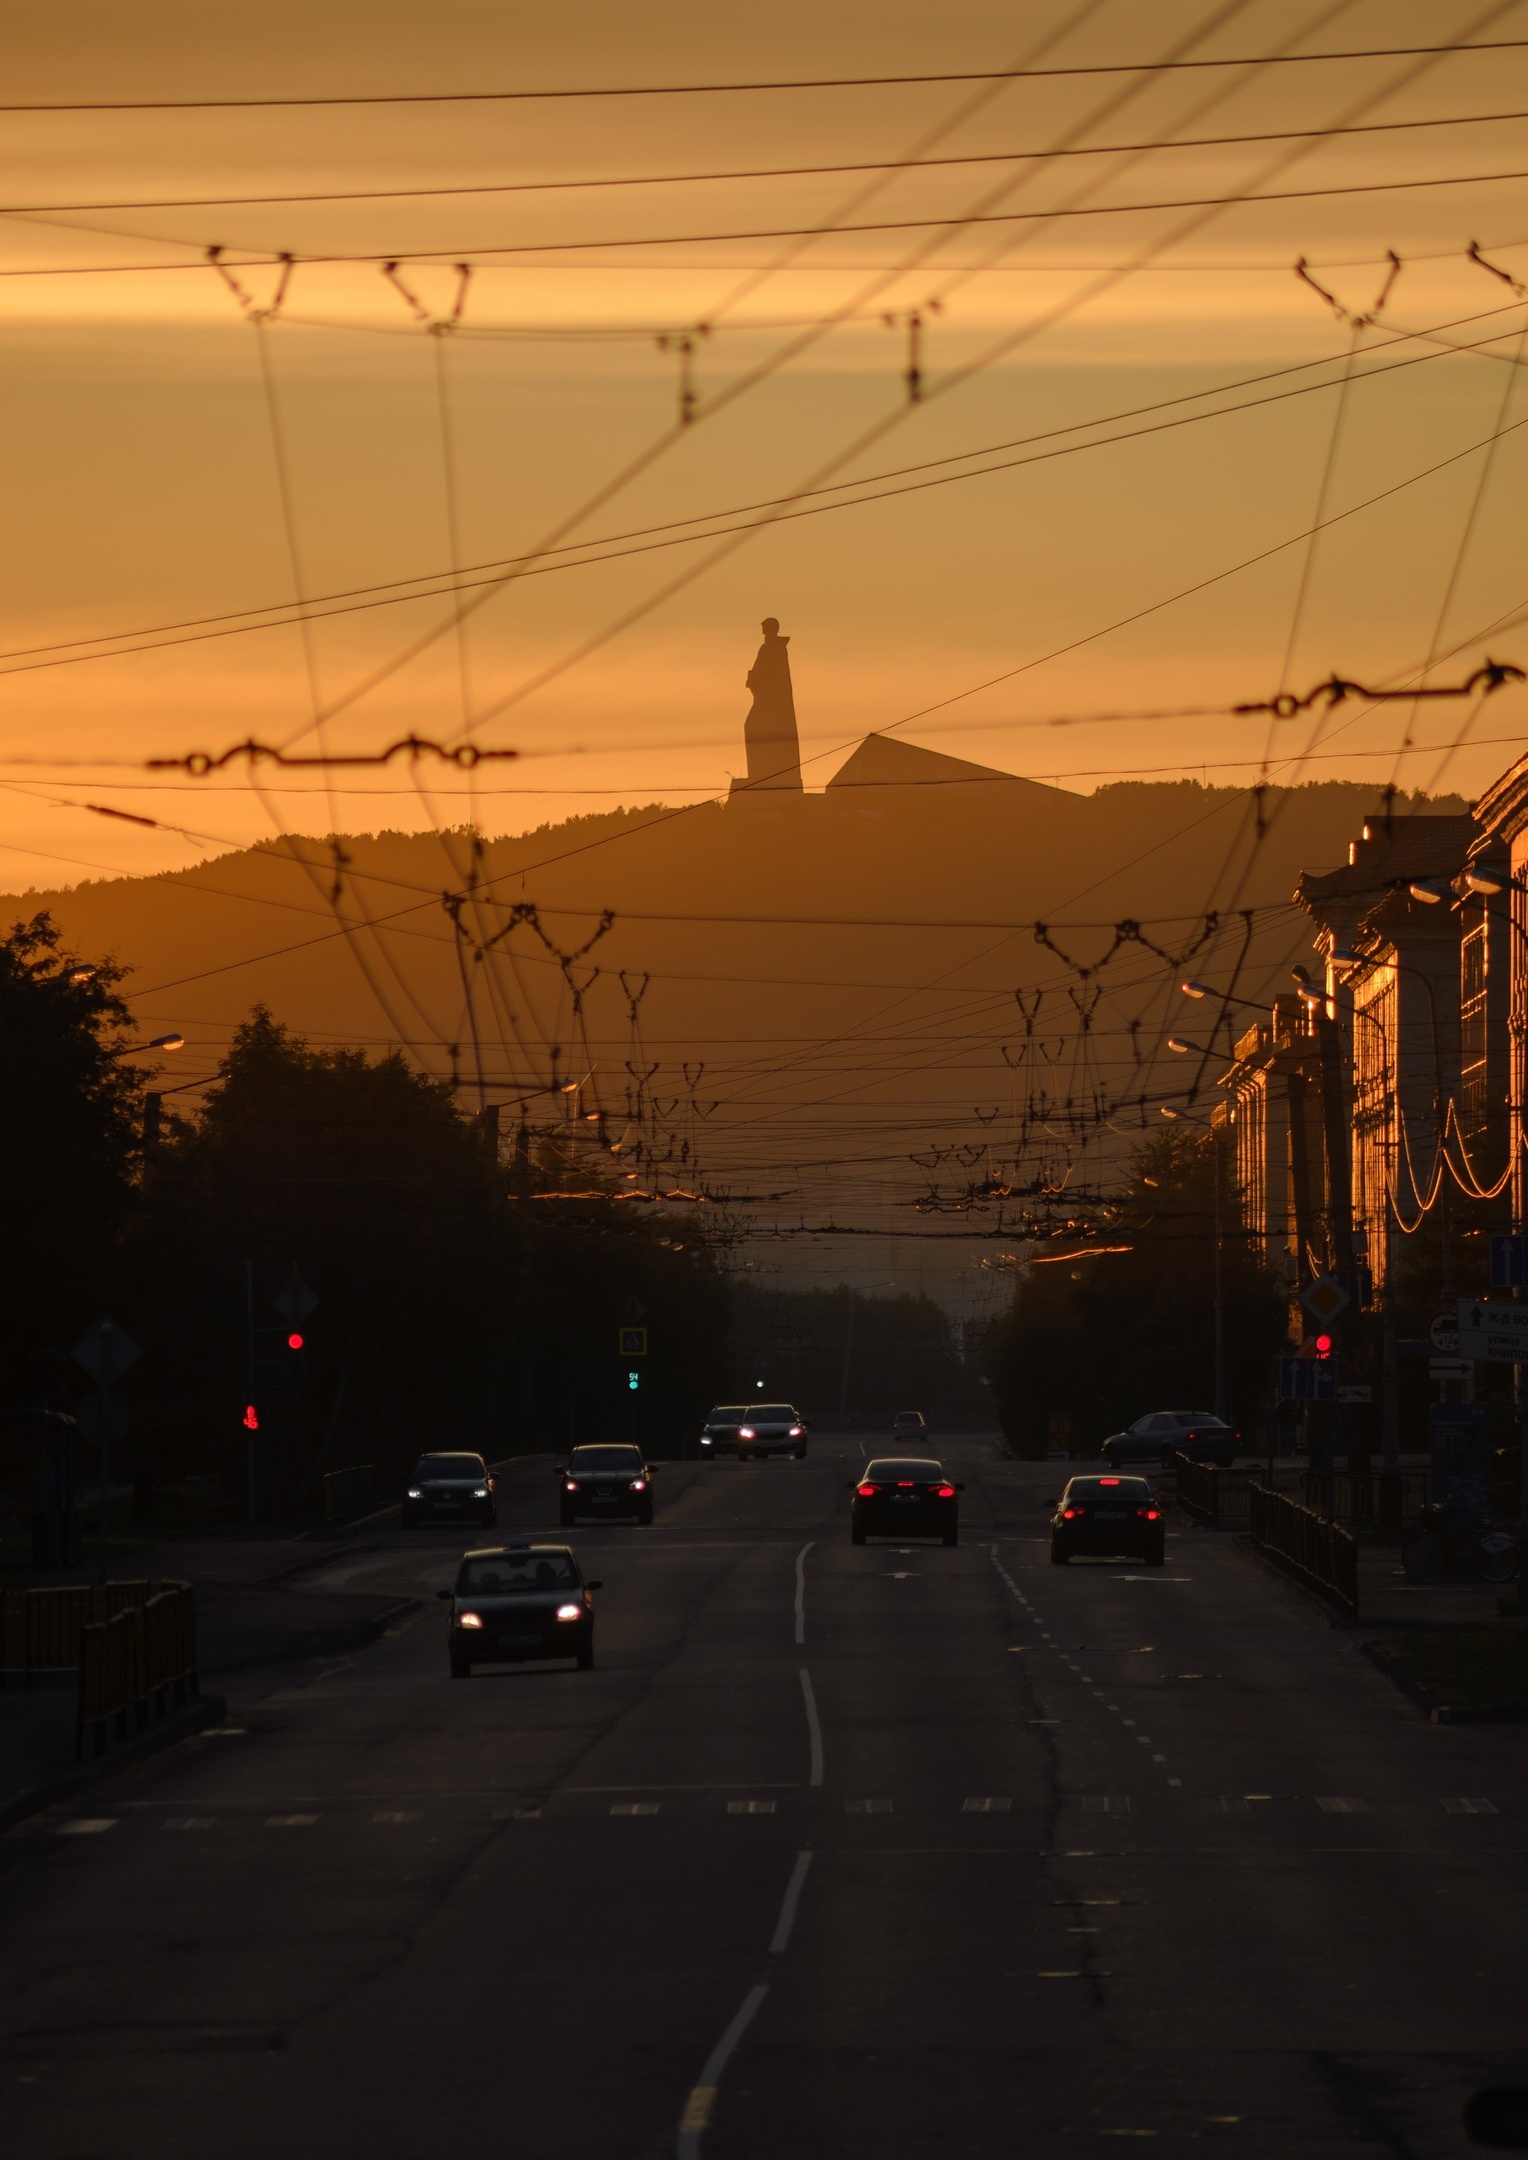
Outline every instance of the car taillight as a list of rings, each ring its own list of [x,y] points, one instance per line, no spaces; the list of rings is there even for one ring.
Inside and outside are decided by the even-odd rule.
[[[630,1490],[634,1492],[639,1492],[646,1489],[646,1480],[639,1478],[631,1482]]]
[[[578,1486],[575,1480],[567,1480],[565,1489],[570,1492],[576,1493],[578,1490]]]
[[[952,1499],[956,1497],[955,1488],[947,1483],[931,1489],[933,1497],[944,1499]]]
[[[582,1615],[582,1608],[579,1604],[570,1602],[557,1607],[556,1618],[560,1621],[571,1621],[579,1619]]]
[[[862,1483],[856,1488],[858,1497],[868,1498],[878,1496],[880,1488],[875,1483]]]
[[[904,1489],[914,1489],[916,1484],[915,1480],[898,1480],[897,1485],[899,1490]]]
[[[1074,1508],[1067,1508],[1063,1510],[1063,1520],[1073,1520],[1084,1511]]]
[[[1149,1521],[1155,1521],[1160,1519],[1160,1512],[1154,1508],[1138,1508],[1136,1511],[1138,1515]]]
[[[1099,1480],[1100,1486],[1118,1486],[1122,1481],[1117,1477],[1102,1476]]]
[[[457,1624],[462,1628],[481,1629],[483,1625],[483,1621],[480,1615],[472,1612],[466,1612],[458,1616]]]

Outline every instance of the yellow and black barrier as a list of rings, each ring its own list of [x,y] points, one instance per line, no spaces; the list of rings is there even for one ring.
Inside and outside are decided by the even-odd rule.
[[[129,1738],[197,1694],[194,1598],[189,1583],[154,1583],[150,1596],[83,1624],[80,1633],[78,1734],[79,1755],[103,1753],[109,1744]]]

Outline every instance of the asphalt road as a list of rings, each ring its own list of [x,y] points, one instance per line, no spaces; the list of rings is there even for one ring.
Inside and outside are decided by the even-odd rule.
[[[245,1676],[227,1731],[185,1743],[0,1839],[6,1952],[0,1999],[8,2149],[41,2160],[657,2160],[1078,2154],[1099,2137],[1155,2137],[1158,2151],[1329,2156],[1462,2154],[1458,2108],[1478,2084],[1528,2075],[1520,1974],[1528,1800],[1524,1727],[1429,1727],[1305,1601],[1213,1533],[1180,1528],[1159,1572],[1100,1562],[1048,1567],[1042,1522],[1059,1474],[959,1441],[942,1452],[967,1483],[961,1547],[849,1545],[845,1490],[859,1447],[819,1435],[808,1462],[663,1467],[655,1527],[582,1527],[573,1543],[601,1579],[596,1671],[526,1666],[450,1681],[435,1590],[451,1577],[462,1535],[370,1524],[318,1580],[429,1600],[398,1632],[347,1660]],[[503,1526],[551,1527],[555,1494],[544,1463],[505,1474]]]

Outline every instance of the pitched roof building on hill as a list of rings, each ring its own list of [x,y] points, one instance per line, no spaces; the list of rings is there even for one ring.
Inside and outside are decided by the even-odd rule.
[[[972,763],[874,732],[866,737],[827,783],[827,790],[895,786],[940,788],[998,785],[1053,797],[1059,791],[1012,774]]]

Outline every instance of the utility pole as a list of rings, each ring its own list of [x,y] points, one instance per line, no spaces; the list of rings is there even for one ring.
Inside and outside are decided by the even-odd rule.
[[[244,1419],[247,1435],[247,1517],[251,1524],[255,1523],[257,1511],[257,1461],[256,1457],[258,1421],[255,1390],[254,1266],[252,1259],[245,1258],[244,1264],[246,1295],[246,1403]]]
[[[1217,1418],[1225,1419],[1227,1414],[1227,1398],[1225,1366],[1222,1237],[1222,1174],[1221,1161],[1223,1140],[1221,1131],[1212,1129],[1214,1236],[1214,1411]]]

